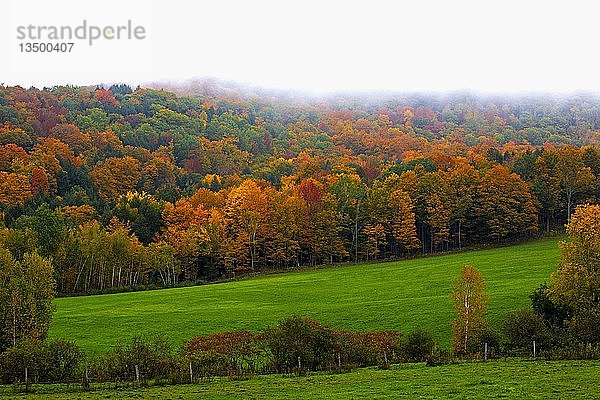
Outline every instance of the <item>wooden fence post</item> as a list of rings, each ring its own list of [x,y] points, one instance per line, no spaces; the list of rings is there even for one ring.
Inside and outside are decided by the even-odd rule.
[[[86,365],[84,372],[83,380],[82,385],[84,390],[89,390],[90,386],[89,381],[88,370],[88,366]]]
[[[136,363],[135,367],[136,383],[139,387],[140,383],[140,376],[139,367]]]

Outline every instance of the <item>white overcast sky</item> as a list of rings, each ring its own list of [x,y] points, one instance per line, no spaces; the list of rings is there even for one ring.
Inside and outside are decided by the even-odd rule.
[[[42,86],[58,84],[88,84],[114,82],[141,83],[160,80],[177,80],[210,76],[270,88],[302,89],[313,92],[383,90],[405,91],[420,90],[434,91],[464,89],[492,92],[546,91],[565,92],[576,90],[600,91],[600,11],[593,1],[440,1],[426,0],[400,1],[336,1],[318,0],[286,1],[224,0],[202,1],[180,0],[154,1],[122,0],[85,1],[77,0],[11,0],[0,5],[2,12],[0,36],[0,83]],[[81,25],[84,18],[91,25],[110,26],[126,24],[128,20],[147,29],[147,39],[140,41],[101,41],[92,46],[77,42],[71,54],[25,54],[18,51],[17,26],[38,25]]]

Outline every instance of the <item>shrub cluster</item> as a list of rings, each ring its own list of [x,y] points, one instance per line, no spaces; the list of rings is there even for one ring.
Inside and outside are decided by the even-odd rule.
[[[455,355],[437,345],[430,333],[418,328],[405,335],[397,331],[367,332],[337,330],[306,317],[292,316],[261,333],[244,331],[220,333],[194,337],[176,350],[166,336],[135,337],[128,343],[118,345],[106,353],[89,362],[75,343],[62,340],[45,343],[23,339],[0,355],[0,382],[6,384],[29,385],[33,383],[82,383],[85,389],[92,382],[110,382],[141,385],[168,383],[192,383],[211,376],[228,376],[239,380],[251,375],[269,373],[304,374],[310,371],[344,371],[359,367],[374,366],[387,369],[391,363],[424,362],[431,366],[454,362]],[[568,324],[556,314],[564,315],[564,311],[553,306],[536,291],[533,310],[526,309],[508,314],[503,322],[501,338],[488,327],[477,333],[464,357],[482,359],[487,343],[487,357],[512,356],[528,357],[532,355],[532,342],[536,341],[536,356],[548,359],[600,359],[600,339],[593,336],[595,327],[587,321],[572,321]],[[543,305],[541,313],[536,309],[536,305]]]
[[[242,331],[213,334],[195,337],[183,344],[179,350],[175,350],[166,336],[134,337],[129,343],[121,344],[93,360],[87,361],[82,351],[73,343],[60,340],[44,345],[37,341],[23,340],[0,355],[0,378],[3,383],[29,384],[34,383],[70,383],[81,382],[84,387],[89,387],[90,382],[110,382],[143,385],[166,383],[186,383],[213,376],[228,376],[239,380],[253,374],[276,373],[303,374],[310,371],[343,371],[358,367],[375,366],[386,368],[392,363],[431,361],[439,352],[431,335],[423,330],[418,329],[405,336],[396,331],[374,332],[361,332],[337,330],[306,317],[294,316],[285,319],[275,326],[261,333]]]
[[[110,381],[114,382],[125,381],[134,381],[145,385],[151,380],[159,382],[170,379],[177,366],[177,361],[170,342],[165,336],[158,336],[145,338],[137,336],[133,338],[130,344],[119,345],[90,365],[90,377],[97,381]]]
[[[300,372],[322,370],[342,370],[358,367],[379,365],[386,368],[391,362],[398,362],[408,358],[403,352],[403,335],[395,331],[373,332],[359,332],[333,329],[316,321],[303,317],[291,317],[282,321],[275,327],[265,331],[265,340],[271,352],[271,365],[273,370],[280,373]]]
[[[593,309],[573,315],[573,311],[556,303],[548,296],[547,285],[543,284],[530,295],[532,307],[508,314],[503,323],[503,336],[502,351],[505,356],[524,356],[528,357],[533,355],[534,341],[536,351],[535,355],[547,359],[600,359],[600,314]]]
[[[271,354],[264,339],[264,335],[245,331],[238,332],[227,332],[195,337],[183,345],[180,355],[188,362],[190,381],[195,377],[206,377],[216,375],[241,377],[250,373],[267,372]]]
[[[0,382],[5,383],[21,383],[28,384],[32,382],[57,383],[71,383],[76,382],[81,378],[82,364],[85,359],[83,352],[74,343],[62,340],[57,340],[44,345],[40,341],[24,339],[0,355]]]

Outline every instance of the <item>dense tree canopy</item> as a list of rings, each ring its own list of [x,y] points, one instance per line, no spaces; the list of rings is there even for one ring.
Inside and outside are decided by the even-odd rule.
[[[52,261],[59,293],[86,292],[147,284],[172,285],[182,280],[217,279],[265,269],[395,257],[414,253],[444,251],[478,243],[517,239],[562,226],[579,203],[598,201],[600,190],[600,99],[588,96],[556,98],[397,95],[374,97],[343,96],[317,99],[262,92],[210,81],[169,88],[178,92],[114,85],[108,88],[63,86],[42,89],[0,86],[0,227],[0,243],[17,261],[34,252]]]

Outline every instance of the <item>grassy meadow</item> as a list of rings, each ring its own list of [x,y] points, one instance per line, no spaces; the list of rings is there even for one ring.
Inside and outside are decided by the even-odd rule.
[[[65,392],[65,386],[55,385],[34,385],[35,394],[19,395],[13,394],[11,385],[0,387],[0,394],[16,399],[131,399],[135,398],[208,399],[335,399],[339,398],[350,399],[408,398],[475,399],[501,398],[520,399],[584,399],[597,398],[597,378],[600,374],[600,361],[545,361],[507,360],[426,367],[422,364],[409,364],[395,365],[389,370],[369,368],[342,374],[313,374],[303,377],[272,375],[257,376],[245,381],[233,381],[226,378],[216,378],[199,384],[189,385],[161,386],[146,388],[122,387],[116,389],[113,383],[93,387],[91,392]]]
[[[236,330],[260,330],[291,314],[307,315],[338,328],[358,330],[381,330],[392,329],[408,331],[419,325],[432,332],[443,345],[449,345],[451,332],[450,323],[453,317],[453,305],[448,295],[462,265],[469,264],[478,267],[486,280],[489,297],[489,315],[493,323],[497,323],[505,313],[529,305],[529,293],[547,279],[559,260],[558,238],[547,238],[519,245],[392,262],[341,266],[262,276],[226,283],[151,291],[55,299],[56,311],[49,335],[50,339],[65,338],[76,341],[89,354],[103,352],[120,341],[125,341],[137,334],[167,333],[176,345],[198,334]]]

